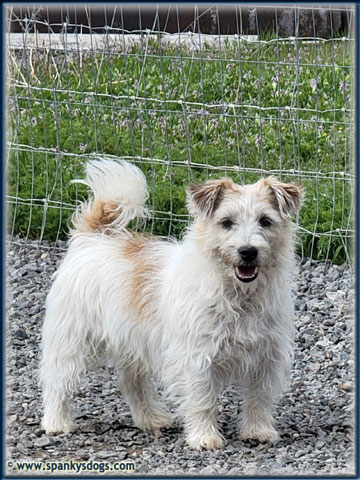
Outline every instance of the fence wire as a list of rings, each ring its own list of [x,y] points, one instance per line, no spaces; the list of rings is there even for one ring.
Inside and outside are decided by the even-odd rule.
[[[85,26],[64,7],[59,7],[60,20],[53,21],[49,7],[43,5],[41,18],[38,10],[7,8],[7,162],[6,167],[9,240],[14,242],[18,236],[52,242],[56,246],[66,235],[69,217],[86,193],[81,185],[69,183],[82,176],[84,164],[91,157],[120,157],[135,163],[143,169],[149,181],[151,218],[141,228],[162,236],[179,236],[189,223],[184,190],[188,183],[229,175],[237,182],[252,182],[262,176],[274,175],[285,181],[300,181],[306,189],[306,202],[298,219],[300,235],[299,254],[308,257],[342,262],[350,260],[353,237],[354,123],[354,6],[327,6],[325,11],[346,13],[347,29],[339,32],[330,19],[328,39],[317,36],[317,6],[292,6],[295,35],[280,37],[279,15],[272,31],[261,31],[258,11],[251,17],[256,34],[243,34],[240,4],[236,10],[237,34],[202,34],[200,22],[205,12],[195,5],[190,30],[180,27],[184,16],[180,6],[174,6],[178,32],[169,34],[160,19],[159,7],[153,6],[154,19],[152,28],[143,28],[141,11],[134,19],[138,26],[130,28],[124,20],[123,5],[113,6],[113,15],[103,6],[104,24],[91,27],[91,7],[86,8],[89,20]],[[211,5],[211,28],[218,25],[222,6]],[[306,7],[307,27],[314,35],[300,35],[302,14]]]

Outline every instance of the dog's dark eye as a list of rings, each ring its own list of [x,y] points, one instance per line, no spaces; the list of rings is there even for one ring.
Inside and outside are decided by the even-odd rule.
[[[223,228],[227,229],[227,230],[231,228],[233,224],[233,221],[229,219],[225,219],[221,221],[221,224]]]
[[[259,222],[262,228],[269,228],[272,224],[271,220],[268,217],[264,216],[260,218]]]

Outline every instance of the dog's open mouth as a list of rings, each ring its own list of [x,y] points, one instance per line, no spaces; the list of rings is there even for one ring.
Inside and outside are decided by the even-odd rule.
[[[250,282],[256,279],[258,275],[258,268],[257,266],[249,265],[239,265],[235,266],[235,272],[236,276],[240,281],[245,282]]]

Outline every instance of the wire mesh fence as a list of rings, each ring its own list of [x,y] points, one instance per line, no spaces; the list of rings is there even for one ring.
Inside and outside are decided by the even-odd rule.
[[[261,27],[270,10],[252,8],[246,12],[241,4],[234,8],[232,32],[224,35],[224,13],[221,5],[192,6],[191,16],[180,6],[173,5],[171,11],[153,5],[148,16],[125,5],[107,6],[96,6],[51,9],[47,7],[7,7],[7,162],[6,167],[9,240],[14,242],[17,236],[55,242],[66,237],[69,217],[86,192],[81,185],[70,183],[72,179],[81,177],[87,158],[100,156],[124,158],[140,166],[149,180],[151,217],[142,228],[159,235],[179,237],[190,221],[185,206],[185,188],[188,183],[230,175],[236,182],[251,182],[270,173],[285,181],[300,181],[306,189],[306,201],[298,221],[300,234],[299,253],[314,259],[329,259],[337,263],[349,260],[354,235],[352,189],[354,177],[354,32],[355,6],[345,5],[323,7],[293,6],[280,10],[273,6],[271,28]]]

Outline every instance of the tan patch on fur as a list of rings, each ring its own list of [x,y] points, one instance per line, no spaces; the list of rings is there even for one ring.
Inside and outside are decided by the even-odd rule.
[[[262,198],[270,204],[275,210],[279,211],[279,208],[277,200],[275,195],[270,186],[267,178],[263,179],[261,179],[258,183],[258,191],[257,193],[262,196]]]
[[[77,232],[99,232],[108,233],[105,227],[109,227],[116,219],[122,213],[122,209],[118,207],[118,203],[112,202],[97,201],[88,209],[84,208],[82,212],[81,222],[77,226]]]
[[[191,207],[192,203],[201,212],[206,215],[212,214],[216,209],[221,201],[223,191],[229,190],[236,192],[240,192],[240,187],[233,182],[230,178],[224,178],[217,180],[210,180],[200,185],[191,185],[188,189],[189,207],[192,214],[197,213]]]
[[[155,305],[153,298],[156,293],[155,290],[154,278],[159,270],[159,266],[154,260],[151,255],[151,250],[148,248],[152,242],[161,242],[158,238],[149,234],[142,235],[134,233],[131,238],[127,240],[122,247],[121,254],[131,262],[132,266],[132,275],[130,289],[130,295],[128,301],[130,308],[135,310],[143,319],[151,313],[151,305]]]
[[[279,181],[274,177],[270,176],[259,181],[260,188],[267,187],[269,192],[268,199],[273,206],[278,210],[282,216],[286,216],[291,215],[300,209],[303,196],[303,188],[301,184],[295,183],[286,184]]]

